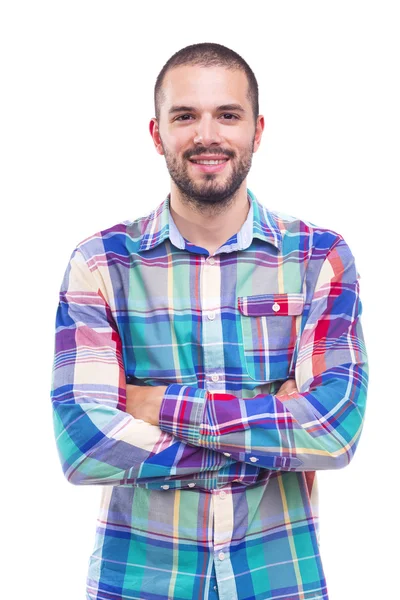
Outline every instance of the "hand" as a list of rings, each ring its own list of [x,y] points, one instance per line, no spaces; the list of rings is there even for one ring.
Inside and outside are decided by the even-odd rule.
[[[126,411],[134,417],[134,418],[141,419],[153,425],[159,425],[159,414],[164,394],[168,386],[138,386],[130,384],[126,384]]]
[[[281,386],[278,391],[274,395],[278,397],[281,395],[285,395],[293,393],[298,391],[295,380],[293,379],[287,379]]]

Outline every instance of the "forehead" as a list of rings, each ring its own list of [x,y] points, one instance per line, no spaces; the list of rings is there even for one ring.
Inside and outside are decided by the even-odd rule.
[[[244,71],[237,69],[228,69],[224,67],[205,67],[184,65],[186,66],[176,67],[167,72],[162,85],[163,95],[163,105],[167,110],[171,105],[182,104],[207,108],[223,104],[239,103],[247,110],[251,110],[250,102],[247,96],[248,88],[247,76]]]

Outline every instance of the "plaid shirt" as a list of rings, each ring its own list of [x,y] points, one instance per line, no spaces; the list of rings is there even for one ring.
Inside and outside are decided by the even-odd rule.
[[[103,486],[94,547],[89,562],[86,597],[92,600],[160,599],[283,600],[328,599],[319,545],[317,470],[342,468],[352,460],[362,431],[368,383],[367,357],[360,320],[359,276],[352,253],[340,234],[288,215],[267,210],[248,189],[249,215],[240,230],[213,254],[181,237],[169,210],[170,195],[149,215],[105,229],[80,242],[72,253],[63,278],[56,318],[55,351],[51,391],[57,446],[65,478],[73,484],[99,484]],[[126,413],[126,383],[166,387],[157,427]],[[278,398],[274,395],[284,380],[295,377],[298,391]]]

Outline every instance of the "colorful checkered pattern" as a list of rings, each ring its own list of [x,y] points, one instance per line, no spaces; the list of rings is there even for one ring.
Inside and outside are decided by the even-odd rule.
[[[340,234],[288,215],[267,210],[248,189],[249,211],[244,225],[212,255],[182,237],[174,223],[169,209],[170,195],[150,215],[113,226],[80,242],[72,253],[62,282],[56,319],[55,352],[51,391],[56,439],[63,472],[71,483],[103,485],[94,547],[89,562],[86,598],[92,600],[196,600],[288,600],[329,599],[320,553],[316,470],[346,467],[355,453],[363,426],[368,382],[367,357],[360,320],[359,276],[352,253]],[[167,387],[161,407],[159,427],[135,418],[126,412],[126,383]],[[275,393],[286,379],[295,378],[298,392],[277,397]]]

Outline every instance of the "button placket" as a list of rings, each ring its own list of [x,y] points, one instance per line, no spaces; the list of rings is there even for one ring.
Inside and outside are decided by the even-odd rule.
[[[219,266],[220,262],[219,258],[210,257],[202,262],[202,268],[200,278],[200,302],[202,313],[202,337],[201,341],[203,349],[204,371],[206,375],[207,384],[207,388],[211,391],[219,389],[220,385],[213,385],[220,383],[222,378],[216,371],[216,369],[222,369],[225,360],[224,353],[224,346],[221,342],[222,338],[223,340],[220,298],[224,296],[221,292],[221,274]]]
[[[229,483],[224,489],[213,490],[212,497],[214,512],[214,537],[213,541],[214,551],[214,563],[218,581],[225,582],[230,579],[233,583],[228,585],[233,589],[225,589],[227,584],[223,582],[221,592],[227,598],[233,598],[237,599],[236,590],[234,583],[233,570],[230,558],[230,545],[232,538],[232,528],[234,523],[233,504],[233,498],[231,492],[231,487]]]

